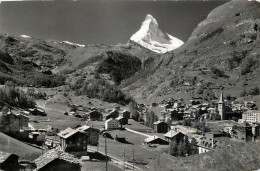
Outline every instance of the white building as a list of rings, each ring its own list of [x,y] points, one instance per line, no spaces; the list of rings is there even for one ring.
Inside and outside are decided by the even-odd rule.
[[[252,123],[255,122],[259,122],[260,124],[260,111],[258,110],[249,110],[245,112],[244,112],[242,116],[242,120],[248,122]]]
[[[113,129],[118,129],[119,127],[119,122],[116,120],[112,118],[111,118],[105,121],[105,128],[106,130]]]

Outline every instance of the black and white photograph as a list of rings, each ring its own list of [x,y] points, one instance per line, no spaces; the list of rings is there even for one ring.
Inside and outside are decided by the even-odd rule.
[[[0,171],[260,171],[260,0],[0,0]]]

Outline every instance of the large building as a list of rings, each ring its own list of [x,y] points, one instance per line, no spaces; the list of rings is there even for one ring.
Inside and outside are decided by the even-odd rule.
[[[225,143],[229,141],[223,141],[224,138],[225,140],[225,133],[215,133],[211,132],[209,133],[204,133],[200,139],[198,143],[199,154],[211,151],[212,150],[219,149],[228,146],[229,144]]]
[[[249,110],[245,112],[242,114],[242,120],[246,121],[247,122],[254,123],[256,122],[260,123],[260,111],[258,110]]]
[[[106,130],[117,129],[119,128],[119,122],[116,120],[112,118],[111,118],[105,121],[105,128]]]

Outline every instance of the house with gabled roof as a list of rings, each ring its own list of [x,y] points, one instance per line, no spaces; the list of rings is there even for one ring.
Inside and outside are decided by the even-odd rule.
[[[36,166],[37,167],[33,170],[36,171],[80,171],[81,169],[81,164],[80,160],[76,158],[72,155],[64,152],[63,151],[59,151],[55,149],[51,149],[53,150],[50,150],[38,158],[34,161]]]
[[[153,123],[155,131],[157,132],[155,133],[167,133],[168,129],[168,124],[162,121],[157,121]]]
[[[183,139],[185,135],[183,133],[175,131],[176,130],[171,130],[165,134],[164,135],[165,139],[168,141],[176,141],[176,143],[179,143],[182,139],[183,141]]]
[[[79,152],[87,151],[87,146],[88,136],[86,132],[84,131],[76,130],[69,127],[68,128],[60,132],[58,135],[60,138],[60,140],[61,150],[65,152],[76,152],[81,151]]]
[[[102,113],[101,113],[96,110],[92,111],[91,111],[86,114],[88,115],[90,120],[93,121],[102,121],[103,120],[103,116]]]
[[[144,143],[148,145],[155,144],[164,145],[168,145],[169,143],[169,142],[155,135],[153,136],[151,136],[145,139],[144,142]]]
[[[109,113],[110,114],[106,116],[105,120],[107,120],[111,118],[115,119],[115,118],[119,117],[119,113],[118,109],[115,109]]]
[[[116,119],[119,123],[121,126],[122,129],[122,125],[127,125],[128,123],[128,119],[121,116],[117,117]]]
[[[131,113],[129,111],[125,110],[122,112],[122,116],[125,118],[130,119],[131,115]]]
[[[88,145],[96,146],[98,145],[99,135],[99,131],[100,133],[99,129],[95,128],[85,125],[82,126],[75,129],[81,131],[83,131],[87,133],[88,139],[87,141]]]
[[[17,171],[19,170],[19,166],[18,162],[19,156],[14,154],[9,153],[0,151],[0,170],[9,171]]]
[[[25,115],[20,113],[18,114],[14,113],[10,111],[9,111],[6,116],[7,123],[5,127],[4,128],[3,132],[9,133],[13,133],[18,132],[22,129],[28,129],[29,117]]]

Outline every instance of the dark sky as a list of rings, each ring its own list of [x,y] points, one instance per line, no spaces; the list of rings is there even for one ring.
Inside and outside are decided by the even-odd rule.
[[[46,2],[2,2],[0,5],[0,32],[19,35],[24,34],[39,38],[57,40],[67,40],[73,42],[84,44],[94,44],[98,43],[109,44],[125,43],[140,27],[142,22],[147,14],[151,14],[157,21],[162,30],[184,41],[186,41],[199,22],[206,18],[207,14],[216,7],[224,3],[224,1],[207,1],[185,2],[181,1],[177,2],[171,1],[166,2],[150,1],[117,1],[97,0],[89,1],[62,1]]]

